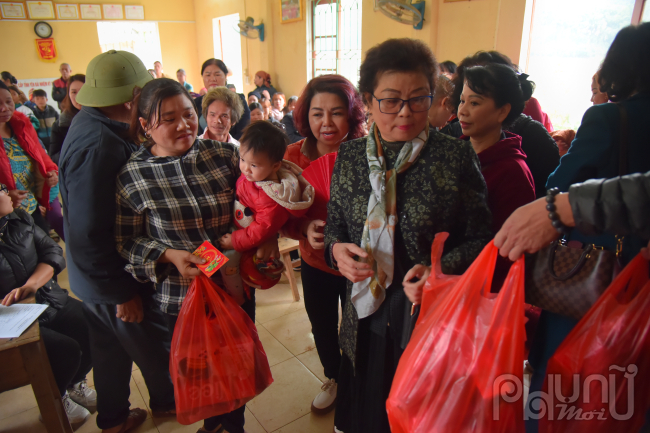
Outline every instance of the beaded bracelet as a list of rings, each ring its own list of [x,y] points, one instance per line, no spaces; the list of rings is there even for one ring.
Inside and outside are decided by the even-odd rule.
[[[569,228],[562,223],[559,216],[556,211],[556,207],[554,203],[555,197],[559,192],[559,188],[552,188],[547,190],[546,201],[547,203],[546,208],[549,212],[548,216],[551,221],[553,227],[561,234],[565,234],[569,232]]]

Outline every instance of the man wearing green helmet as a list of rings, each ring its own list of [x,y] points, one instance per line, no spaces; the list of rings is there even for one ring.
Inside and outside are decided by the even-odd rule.
[[[111,50],[94,58],[87,67],[86,81],[77,95],[77,102],[83,106],[71,126],[62,148],[59,164],[70,285],[73,292],[83,300],[84,313],[90,333],[95,387],[98,395],[97,424],[105,433],[127,433],[146,420],[146,411],[142,409],[129,410],[130,379],[133,361],[140,367],[151,397],[150,406],[155,415],[173,415],[175,406],[173,387],[169,374],[169,337],[162,313],[153,303],[153,285],[140,283],[124,270],[126,263],[116,251],[113,230],[115,222],[115,187],[117,174],[138,147],[127,139],[134,86],[141,86],[153,79],[140,59],[130,52]]]

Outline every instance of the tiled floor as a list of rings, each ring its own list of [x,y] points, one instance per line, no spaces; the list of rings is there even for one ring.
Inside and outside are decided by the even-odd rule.
[[[299,302],[293,302],[290,288],[285,279],[272,289],[265,291],[257,291],[257,324],[259,336],[267,354],[274,380],[273,384],[260,395],[247,404],[245,429],[249,433],[333,433],[334,412],[321,416],[310,414],[311,402],[318,392],[324,379],[322,367],[316,352],[310,324],[305,311],[299,272],[296,272],[301,298]],[[39,411],[30,386],[0,394],[0,433],[46,433],[45,427],[38,419]],[[195,433],[202,423],[184,426],[169,418],[153,418],[149,412],[149,417],[143,425],[133,432],[142,433]],[[140,372],[135,365],[131,382],[131,406],[147,408],[149,397]],[[76,433],[98,432],[94,414]],[[68,288],[67,271],[60,275],[59,281],[64,288]],[[93,384],[92,373],[88,375],[89,386]]]
[[[310,413],[310,405],[324,380],[323,369],[316,351],[309,321],[304,306],[300,273],[295,272],[301,297],[299,302],[293,302],[290,288],[285,278],[276,286],[269,290],[256,292],[256,323],[260,339],[266,352],[275,382],[260,395],[247,404],[245,429],[249,433],[333,433],[334,412],[321,416]],[[44,425],[38,421],[39,412],[30,386],[0,394],[0,433],[47,433]],[[153,418],[149,412],[149,419],[133,433],[196,433],[202,422],[186,427],[169,418]],[[149,395],[140,372],[135,364],[131,382],[131,407],[148,408]],[[76,433],[98,432],[94,414]],[[60,276],[59,281],[62,287],[69,288],[66,270]],[[528,394],[529,377],[525,377],[525,394]],[[88,378],[89,386],[93,384],[92,371]]]

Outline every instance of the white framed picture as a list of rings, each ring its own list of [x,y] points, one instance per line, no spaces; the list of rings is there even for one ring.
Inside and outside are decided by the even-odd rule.
[[[3,19],[26,19],[25,8],[23,3],[19,2],[0,2],[0,9]]]
[[[26,1],[27,11],[28,9],[30,19],[55,19],[54,4],[50,1]]]
[[[56,4],[56,10],[57,16],[59,20],[78,20],[80,17],[79,12],[79,8],[77,4]]]
[[[126,20],[145,20],[144,13],[144,6],[134,5],[124,5],[125,15]]]
[[[80,11],[81,19],[97,20],[101,20],[102,18],[101,6],[96,4],[80,4]]]
[[[102,4],[104,19],[111,20],[124,19],[124,15],[123,8],[121,4]]]

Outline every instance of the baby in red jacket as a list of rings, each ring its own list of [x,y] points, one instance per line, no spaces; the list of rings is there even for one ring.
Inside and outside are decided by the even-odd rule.
[[[241,175],[237,182],[234,211],[234,222],[237,228],[233,233],[222,236],[219,242],[222,250],[233,249],[243,254],[240,264],[242,280],[250,286],[264,289],[272,287],[278,281],[283,270],[282,264],[277,260],[273,263],[259,263],[254,252],[262,243],[275,236],[292,215],[299,217],[305,214],[314,201],[314,188],[301,176],[302,170],[297,165],[282,159],[288,144],[288,138],[285,133],[267,121],[257,121],[250,124],[245,130],[240,140],[240,165]]]

